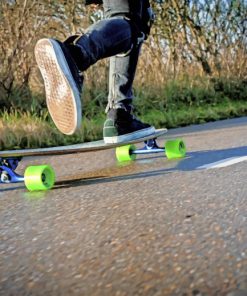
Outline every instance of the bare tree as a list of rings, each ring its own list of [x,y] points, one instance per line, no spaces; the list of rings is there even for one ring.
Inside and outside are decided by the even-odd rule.
[[[157,42],[165,41],[167,45],[165,49],[171,52],[173,72],[175,76],[182,61],[186,60],[189,61],[197,62],[201,65],[203,72],[207,75],[212,75],[216,74],[221,75],[225,62],[224,56],[226,53],[231,54],[235,63],[240,61],[236,61],[236,52],[246,56],[247,6],[246,0],[168,0],[161,3],[163,4],[156,4],[157,20],[155,31]],[[246,70],[246,63],[241,65],[241,76]]]
[[[69,35],[76,32],[77,28],[83,20],[83,13],[85,13],[85,8],[80,1],[76,0],[62,1],[48,1],[24,0],[6,1],[0,2],[0,34],[1,38],[0,49],[0,80],[1,96],[7,99],[16,86],[20,89],[28,86],[30,81],[30,77],[35,69],[35,65],[33,51],[34,46],[37,40],[45,36],[57,38],[64,38]]]
[[[247,0],[173,0],[159,1],[151,0],[157,16],[151,36],[146,43],[139,66],[141,69],[138,73],[138,81],[144,84],[161,85],[169,78],[176,79],[180,74],[216,76],[237,77],[241,79],[247,77]],[[38,71],[34,61],[33,49],[37,40],[43,37],[57,38],[61,40],[72,34],[83,33],[83,28],[88,27],[90,18],[85,15],[91,14],[90,8],[86,8],[81,0],[54,1],[40,0],[1,0],[0,6],[0,106],[12,106],[8,97],[17,89],[24,90],[30,88],[35,91],[40,90],[42,85]],[[95,87],[99,84],[106,86],[106,73],[104,61],[86,73],[89,82]],[[145,76],[141,74],[145,71]]]

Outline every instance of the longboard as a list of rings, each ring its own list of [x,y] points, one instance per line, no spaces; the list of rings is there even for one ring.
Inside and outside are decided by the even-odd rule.
[[[153,138],[157,138],[167,133],[167,129],[157,129],[154,134],[145,137],[130,141],[116,144],[117,143],[111,144],[105,144],[103,140],[82,143],[78,144],[63,146],[52,147],[46,148],[24,149],[12,150],[0,151],[0,158],[19,157],[33,156],[56,155],[69,154],[85,152],[103,150],[114,148],[124,145],[133,144],[143,142]]]
[[[135,159],[137,154],[164,153],[168,159],[185,157],[186,151],[184,142],[180,139],[170,140],[166,141],[164,147],[159,147],[156,142],[157,138],[167,134],[167,129],[158,129],[151,135],[127,142],[110,144],[105,144],[103,140],[83,143],[72,145],[44,148],[24,149],[0,151],[0,183],[15,183],[24,182],[28,190],[31,191],[47,190],[52,188],[55,182],[55,173],[52,167],[48,165],[31,166],[27,167],[23,176],[16,173],[15,171],[19,163],[23,157],[38,156],[61,155],[103,150],[116,148],[116,157],[119,162],[132,161]],[[137,149],[134,144],[138,143],[143,142],[145,143],[145,148]]]

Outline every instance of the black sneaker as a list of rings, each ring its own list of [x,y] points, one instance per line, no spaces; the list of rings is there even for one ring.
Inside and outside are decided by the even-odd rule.
[[[108,113],[107,119],[104,124],[103,134],[105,143],[109,144],[112,143],[118,143],[131,141],[140,138],[151,135],[155,133],[155,128],[136,119],[130,112],[122,108],[117,109],[111,109]]]
[[[68,45],[53,39],[40,39],[35,46],[35,55],[38,66],[44,80],[46,96],[46,100],[49,112],[57,128],[64,134],[70,135],[80,128],[81,124],[81,96],[83,79],[76,64],[71,55]]]

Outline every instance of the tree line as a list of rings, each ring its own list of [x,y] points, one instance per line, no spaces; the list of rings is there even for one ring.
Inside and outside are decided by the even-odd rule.
[[[150,37],[143,47],[137,79],[137,83],[153,86],[163,84],[169,79],[178,79],[186,75],[190,77],[223,77],[247,80],[247,0],[174,0],[156,1],[152,0],[152,5],[156,15],[156,19]],[[0,6],[0,106],[10,107],[8,99],[16,88],[23,91],[27,89],[37,93],[42,93],[42,84],[39,73],[34,60],[33,49],[37,40],[43,37],[50,37],[62,40],[68,36],[77,33],[81,34],[95,20],[102,17],[102,10],[96,11],[84,5],[82,0],[2,0]],[[104,61],[87,72],[87,79],[92,85],[96,85],[95,76],[98,84],[106,85],[107,62]]]

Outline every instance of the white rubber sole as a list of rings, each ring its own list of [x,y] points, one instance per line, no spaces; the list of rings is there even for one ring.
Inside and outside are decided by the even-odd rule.
[[[149,127],[149,128],[137,131],[136,132],[123,135],[111,137],[104,137],[104,142],[107,144],[111,144],[122,143],[131,141],[136,140],[140,138],[141,138],[154,134],[156,130],[155,129],[154,127]]]
[[[58,43],[52,39],[40,39],[35,46],[35,57],[42,76],[44,81],[47,106],[52,119],[56,126],[63,134],[70,135],[74,134],[81,126],[81,95],[76,85],[62,50]]]

